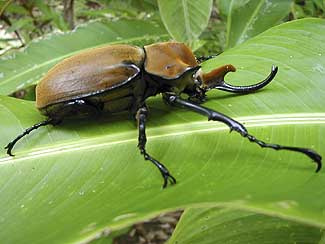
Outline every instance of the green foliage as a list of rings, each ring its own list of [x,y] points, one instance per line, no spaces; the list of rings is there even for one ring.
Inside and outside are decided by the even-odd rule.
[[[137,148],[137,133],[133,121],[127,120],[127,115],[107,116],[94,120],[68,122],[57,127],[42,128],[19,143],[15,149],[16,157],[10,158],[2,151],[0,162],[1,221],[5,227],[0,233],[1,240],[5,243],[64,243],[84,241],[124,227],[164,211],[196,205],[227,206],[278,216],[321,228],[325,227],[323,186],[325,182],[324,174],[313,174],[315,167],[305,155],[261,149],[234,133],[229,135],[228,128],[218,123],[209,122],[200,116],[180,109],[171,109],[162,103],[160,96],[148,100],[151,113],[148,125],[148,151],[165,164],[179,181],[175,186],[161,190],[162,177],[154,166],[144,161]],[[251,133],[266,140],[283,144],[311,147],[323,154],[324,143],[322,139],[325,129],[322,97],[317,95],[324,90],[325,44],[325,22],[317,19],[307,19],[277,26],[203,64],[204,70],[209,70],[216,66],[231,62],[240,69],[227,77],[230,82],[253,83],[264,78],[271,64],[279,65],[280,72],[273,83],[262,92],[245,96],[231,96],[218,92],[211,92],[205,105],[237,118],[248,126]],[[25,128],[43,119],[32,103],[2,96],[0,102],[1,132],[0,145],[4,145]],[[46,233],[40,237],[34,233]],[[34,53],[33,58],[37,59],[38,55]],[[56,49],[65,47],[55,45]]]
[[[325,18],[325,1],[323,0],[307,0],[309,1],[296,0],[294,4],[292,6],[292,15],[294,19],[304,18],[309,16]]]
[[[20,141],[15,149],[16,157],[11,158],[0,152],[0,221],[5,226],[0,233],[0,240],[5,243],[64,243],[89,241],[107,236],[93,243],[111,243],[114,236],[126,231],[131,224],[172,209],[188,208],[169,243],[194,243],[204,238],[207,243],[241,242],[270,243],[325,243],[320,229],[325,227],[325,199],[321,191],[325,181],[322,173],[313,174],[314,166],[304,155],[280,151],[262,150],[234,133],[229,135],[228,128],[218,123],[208,122],[198,115],[178,109],[171,109],[162,103],[161,97],[149,98],[150,116],[148,123],[148,151],[167,166],[179,183],[162,191],[162,178],[154,166],[144,161],[137,148],[137,130],[127,114],[107,115],[95,120],[71,121],[56,127],[42,128]],[[301,1],[275,0],[219,0],[213,5],[212,1],[114,0],[75,1],[74,18],[76,25],[96,19],[70,32],[62,14],[62,1],[12,1],[0,16],[14,37],[0,40],[4,44],[20,35],[28,47],[22,51],[3,55],[0,61],[0,134],[0,145],[5,145],[24,129],[44,119],[34,107],[34,103],[4,96],[10,94],[33,101],[35,84],[57,62],[86,49],[107,44],[128,43],[141,46],[149,43],[174,39],[188,43],[199,55],[217,54],[226,49],[221,55],[202,64],[203,71],[208,71],[226,63],[233,63],[239,71],[226,76],[228,81],[237,85],[254,83],[266,76],[272,64],[280,66],[275,81],[261,92],[245,96],[227,95],[221,92],[210,91],[206,105],[246,123],[251,133],[262,139],[283,144],[310,147],[324,155],[324,143],[322,139],[325,129],[324,103],[321,95],[325,89],[325,22],[317,19],[305,19],[270,28],[285,21],[310,16],[324,17],[324,0]],[[59,30],[66,33],[47,34]],[[192,209],[193,205],[205,208]],[[5,5],[1,2],[1,10]]]
[[[212,0],[182,0],[184,1],[172,0],[167,1],[163,0],[158,0],[159,8],[161,17],[165,26],[169,33],[175,40],[187,43],[191,46],[193,46],[195,41],[197,40],[199,36],[206,27],[208,23],[209,18],[212,7]]]
[[[300,243],[319,243],[322,233],[320,229],[311,226],[300,224],[294,221],[284,220],[277,217],[268,216],[252,212],[246,211],[223,208],[189,208],[183,215],[175,231],[168,244],[190,244],[194,243],[207,244],[220,244],[227,243],[232,244],[236,243],[277,244]]]
[[[279,23],[283,18],[289,14],[290,8],[291,0],[271,0],[267,1],[263,0],[251,0],[247,1],[239,0],[231,0],[228,12],[227,19],[227,29],[226,48],[234,47],[235,46]]]

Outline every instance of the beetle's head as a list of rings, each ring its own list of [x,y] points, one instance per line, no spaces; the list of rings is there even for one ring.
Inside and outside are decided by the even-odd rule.
[[[197,67],[189,67],[179,76],[175,78],[171,79],[167,79],[164,77],[159,77],[160,83],[163,88],[164,93],[165,92],[173,92],[177,94],[184,92],[188,90],[192,90],[199,84],[196,77],[196,74],[201,67],[199,66],[195,66]]]

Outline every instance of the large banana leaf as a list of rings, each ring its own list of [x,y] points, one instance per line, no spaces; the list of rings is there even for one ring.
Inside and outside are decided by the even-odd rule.
[[[261,244],[277,244],[300,243],[319,243],[323,233],[317,228],[286,220],[281,219],[277,217],[263,215],[252,212],[232,209],[210,208],[189,208],[182,216],[168,244],[190,244],[194,243],[207,244],[221,244],[225,243],[230,244],[240,243]]]
[[[168,38],[168,35],[160,23],[153,23],[149,21],[133,20],[121,20],[119,21],[107,23],[103,22],[95,22],[84,25],[71,32],[61,34],[52,34],[44,38],[33,41],[26,49],[20,52],[2,57],[0,61],[0,94],[5,95],[10,94],[19,89],[22,89],[37,83],[40,78],[52,67],[58,62],[85,49],[101,45],[121,43],[139,44],[143,45]]]
[[[128,120],[128,114],[123,114],[85,121],[71,121],[56,127],[43,128],[31,134],[19,143],[15,149],[16,157],[10,158],[2,150],[0,158],[0,238],[3,243],[71,243],[84,242],[154,215],[162,211],[190,206],[230,206],[276,216],[309,224],[321,228],[325,227],[325,200],[324,191],[325,179],[324,172],[314,174],[315,166],[306,156],[290,152],[263,150],[234,133],[229,134],[228,128],[219,123],[211,122],[191,112],[167,107],[158,96],[148,100],[151,116],[148,122],[148,152],[165,164],[178,180],[176,185],[163,190],[161,175],[153,165],[144,161],[137,149],[137,132],[133,121]],[[275,27],[205,63],[204,69],[209,70],[216,66],[232,62],[239,70],[227,77],[230,82],[237,84],[257,82],[265,76],[272,64],[279,65],[279,73],[271,84],[262,91],[251,95],[237,96],[215,91],[209,94],[209,100],[205,105],[232,116],[245,123],[251,133],[266,140],[283,144],[310,147],[324,155],[325,114],[324,109],[325,81],[325,21],[317,19],[304,19]],[[0,145],[5,145],[25,128],[43,119],[32,103],[2,96],[0,100]]]

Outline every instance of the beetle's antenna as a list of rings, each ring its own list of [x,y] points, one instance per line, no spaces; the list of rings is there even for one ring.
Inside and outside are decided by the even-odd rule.
[[[23,137],[28,134],[32,131],[37,129],[42,126],[45,126],[49,124],[56,124],[54,119],[51,118],[36,124],[27,129],[21,134],[19,135],[6,146],[5,149],[7,149],[7,154],[11,156],[15,156],[12,154],[12,150],[15,144]]]

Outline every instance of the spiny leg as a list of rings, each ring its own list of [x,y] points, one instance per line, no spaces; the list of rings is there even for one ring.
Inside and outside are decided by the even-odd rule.
[[[318,153],[310,149],[306,148],[293,147],[287,146],[283,146],[278,144],[274,144],[266,143],[260,140],[249,134],[246,128],[240,123],[223,114],[210,109],[180,98],[179,96],[165,94],[165,98],[169,104],[174,105],[178,105],[182,107],[187,108],[203,115],[207,116],[209,120],[219,121],[225,124],[229,127],[231,131],[233,130],[239,133],[244,137],[248,138],[250,142],[256,143],[263,148],[271,148],[275,150],[286,150],[298,152],[302,153],[306,155],[312,159],[317,165],[316,172],[320,171],[322,165],[322,161],[321,163],[322,157]]]
[[[146,140],[145,125],[148,112],[146,106],[142,106],[144,107],[139,108],[137,112],[136,117],[138,124],[139,133],[138,142],[138,147],[140,151],[142,155],[143,153],[145,160],[149,160],[151,162],[158,168],[164,179],[163,189],[167,186],[168,180],[169,180],[171,184],[176,184],[176,179],[171,175],[166,167],[155,159],[153,158],[146,152],[145,147],[147,139]]]
[[[12,154],[12,150],[14,146],[20,139],[26,135],[27,135],[32,131],[37,129],[42,126],[45,126],[50,124],[54,125],[59,123],[59,121],[50,118],[46,120],[36,124],[25,130],[23,133],[19,135],[6,146],[5,149],[7,149],[7,154],[11,156],[15,156]]]

